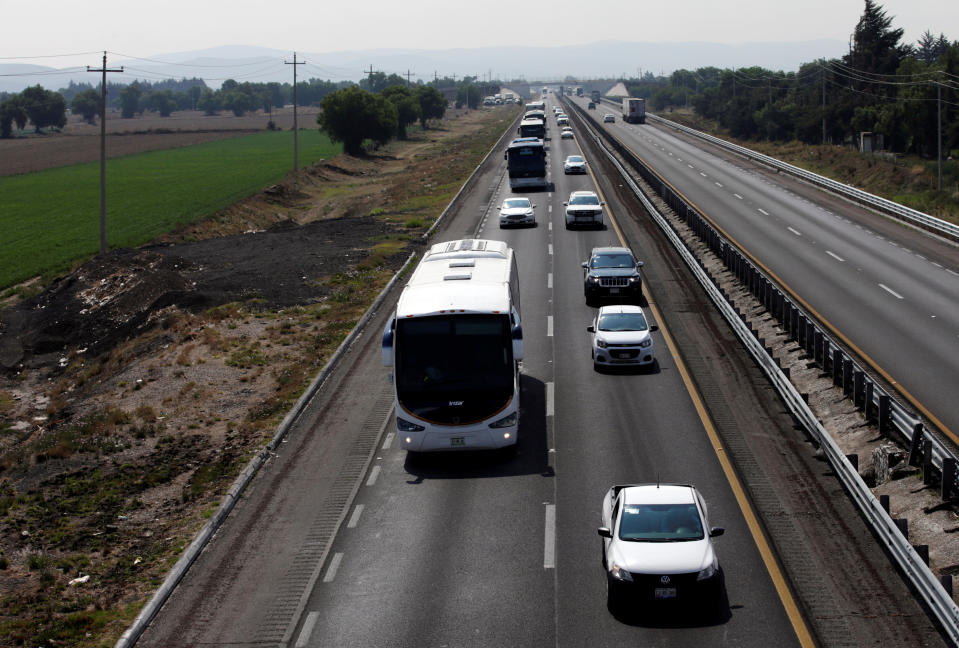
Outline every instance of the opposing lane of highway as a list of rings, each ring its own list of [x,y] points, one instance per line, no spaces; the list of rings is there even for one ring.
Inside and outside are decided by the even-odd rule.
[[[895,383],[955,435],[959,433],[959,411],[952,404],[959,387],[959,257],[959,248],[904,227],[891,226],[884,218],[813,189],[790,178],[766,174],[731,153],[719,152],[651,123],[643,125],[623,124],[617,116],[617,123],[604,125],[702,210],[730,236],[864,354]]]

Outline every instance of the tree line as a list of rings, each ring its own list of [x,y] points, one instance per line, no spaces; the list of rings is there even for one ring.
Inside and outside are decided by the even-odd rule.
[[[804,63],[796,73],[776,71],[757,66],[732,70],[713,67],[674,71],[669,77],[655,77],[650,74],[625,81],[631,96],[646,97],[652,109],[660,111],[680,106],[691,106],[701,116],[715,120],[737,138],[779,141],[798,140],[807,143],[855,143],[861,131],[882,134],[886,149],[932,157],[937,154],[939,113],[941,107],[944,152],[959,148],[959,41],[949,41],[944,34],[924,33],[915,45],[902,43],[903,30],[895,28],[883,8],[872,0],[865,0],[865,9],[852,34],[849,53],[839,58]]]

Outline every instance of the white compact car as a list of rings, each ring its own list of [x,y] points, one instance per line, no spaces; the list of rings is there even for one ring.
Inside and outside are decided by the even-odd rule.
[[[650,333],[658,330],[658,326],[648,324],[641,307],[634,305],[610,305],[601,307],[592,325],[586,329],[592,336],[592,356],[594,369],[616,366],[652,366],[655,362],[654,344]]]
[[[602,504],[602,526],[597,530],[602,539],[602,563],[606,571],[608,609],[616,615],[661,601],[682,604],[693,601],[720,603],[722,594],[722,574],[711,539],[723,535],[723,527],[709,527],[706,504],[693,485],[648,483],[614,486],[607,491]]]
[[[573,139],[574,135],[573,131],[571,127],[564,127],[561,132],[561,139]]]
[[[579,155],[569,155],[564,162],[564,174],[584,174],[587,172],[585,159]]]
[[[508,197],[504,201],[500,208],[500,212],[499,223],[501,228],[516,225],[528,225],[535,226],[536,224],[534,209],[536,205],[532,203],[529,198],[521,197]]]
[[[610,113],[606,113],[603,119],[604,123],[615,123],[615,117],[614,115]]]

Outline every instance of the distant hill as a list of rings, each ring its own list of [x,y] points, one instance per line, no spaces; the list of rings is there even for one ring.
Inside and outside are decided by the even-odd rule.
[[[433,75],[462,77],[466,75],[507,79],[522,77],[531,81],[561,81],[567,76],[583,79],[636,76],[640,73],[668,74],[674,70],[713,66],[724,68],[759,66],[774,70],[795,71],[801,64],[823,58],[835,58],[845,53],[849,44],[838,40],[764,43],[758,42],[735,45],[701,42],[652,43],[607,41],[589,44],[551,47],[522,47],[470,48],[443,50],[402,49],[377,49],[320,53],[297,52],[298,59],[308,62],[297,70],[300,79],[359,80],[372,64],[374,71],[404,75],[409,71],[414,79],[431,79]],[[159,54],[139,59],[109,59],[110,67],[125,66],[126,72],[110,74],[110,82],[131,82],[137,78],[153,80],[168,78],[201,77],[213,88],[219,87],[224,79],[260,82],[292,80],[292,67],[283,63],[292,60],[292,52],[258,47],[231,45],[195,51]],[[25,64],[0,64],[0,91],[18,92],[24,88],[39,83],[49,90],[64,87],[71,81],[97,83],[97,76],[79,67],[61,69]]]

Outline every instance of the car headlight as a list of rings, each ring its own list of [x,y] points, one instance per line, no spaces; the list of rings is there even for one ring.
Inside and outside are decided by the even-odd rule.
[[[597,339],[596,342],[597,347],[603,349],[607,348],[608,345],[606,341],[602,339]]]
[[[518,418],[518,412],[514,412],[488,425],[490,428],[497,429],[516,426]]]
[[[595,276],[589,276],[588,279],[589,282],[594,283],[598,283],[599,281],[599,277]]]
[[[399,417],[396,418],[398,430],[404,432],[417,432],[425,430],[425,426],[422,426],[411,422]]]
[[[699,571],[697,575],[697,581],[705,580],[711,578],[716,575],[717,569],[717,565],[714,563],[704,569]]]
[[[630,573],[621,566],[613,562],[609,571],[610,576],[616,580],[627,582],[632,582],[633,580]]]
[[[639,346],[642,348],[646,348],[652,345],[652,340],[648,338],[641,342]]]
[[[640,276],[633,276],[629,278],[630,283],[636,283],[640,282]]]

